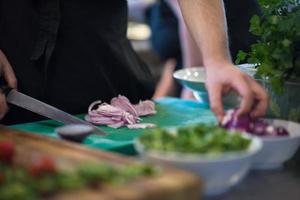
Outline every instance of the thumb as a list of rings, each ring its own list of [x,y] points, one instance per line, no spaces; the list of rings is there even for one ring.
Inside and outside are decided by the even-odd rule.
[[[208,89],[210,105],[211,110],[213,111],[217,118],[219,122],[221,122],[224,116],[224,111],[222,101],[222,90],[221,85],[215,84],[213,84],[207,87]]]
[[[0,77],[2,74],[9,87],[14,88],[18,87],[17,86],[17,80],[14,72],[13,69],[4,53],[3,53],[0,48]]]
[[[14,72],[10,64],[6,59],[3,64],[2,73],[9,87],[13,88],[17,88],[17,80]]]
[[[8,111],[8,107],[6,101],[5,95],[1,94],[0,95],[0,119],[2,119],[7,112]]]

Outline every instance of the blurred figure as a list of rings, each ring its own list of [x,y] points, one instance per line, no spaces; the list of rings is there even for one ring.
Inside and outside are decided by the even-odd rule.
[[[159,83],[158,83],[154,97],[157,98],[164,96],[180,96],[186,99],[194,99],[192,92],[188,89],[181,90],[180,86],[173,80],[172,75],[173,71],[182,67],[203,66],[201,53],[196,43],[190,34],[186,26],[179,7],[177,0],[161,0],[152,11],[154,16],[150,16],[150,23],[153,33],[152,44],[157,53],[165,60],[167,60]],[[242,3],[238,0],[224,0],[227,21],[228,25],[229,43],[231,56],[234,60],[239,50],[248,51],[251,44],[255,42],[255,37],[249,31],[249,22],[251,17],[255,14],[260,14],[260,9],[256,0],[244,0]],[[160,47],[157,43],[166,48]],[[152,26],[154,22],[157,26]],[[151,21],[152,18],[155,22]]]
[[[144,22],[145,20],[145,13],[148,8],[149,10],[149,7],[156,3],[156,0],[127,0],[128,4],[128,16],[129,20],[139,22]]]
[[[179,96],[181,88],[179,84],[175,83],[172,77],[173,71],[179,69],[183,65],[182,60],[182,55],[180,42],[179,29],[179,24],[176,15],[170,6],[165,0],[161,0],[150,7],[146,12],[146,20],[150,27],[152,31],[151,39],[151,44],[154,51],[160,58],[165,63],[163,69],[162,75],[156,87],[156,90],[153,98],[158,98],[164,96]]]

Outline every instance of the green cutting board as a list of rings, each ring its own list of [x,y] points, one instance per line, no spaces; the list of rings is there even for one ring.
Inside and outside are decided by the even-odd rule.
[[[206,107],[196,102],[183,100],[175,98],[163,98],[156,101],[156,106],[157,114],[155,115],[142,118],[142,122],[147,123],[153,123],[160,127],[175,127],[194,124],[201,123],[215,123],[216,119],[210,110]],[[83,142],[84,145],[94,148],[116,152],[129,155],[134,155],[135,153],[133,146],[134,139],[143,133],[144,129],[133,129],[123,128],[115,129],[108,127],[101,126],[100,128],[108,134],[106,136],[92,135],[86,138]],[[55,128],[63,124],[50,120],[38,122],[14,125],[10,127],[21,130],[38,134],[45,135],[56,138],[59,138],[55,132]],[[77,116],[82,118],[84,115]]]

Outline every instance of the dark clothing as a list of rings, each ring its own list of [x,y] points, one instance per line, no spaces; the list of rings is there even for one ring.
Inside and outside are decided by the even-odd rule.
[[[147,22],[152,30],[151,39],[150,37],[152,47],[156,54],[163,60],[167,60],[172,58],[177,60],[178,65],[182,67],[181,57],[181,50],[179,32],[179,27],[177,18],[175,14],[172,10],[168,3],[162,0],[156,3],[147,10],[146,15]]]
[[[182,61],[181,54],[180,40],[178,30],[178,21],[176,16],[168,4],[165,0],[161,0],[154,5],[147,11],[146,16],[147,21],[152,31],[151,43],[154,50],[164,61],[171,58],[178,60],[181,66]],[[230,48],[230,53],[234,60],[239,50],[249,51],[251,44],[256,43],[256,37],[249,32],[250,20],[252,16],[256,14],[260,16],[260,8],[257,0],[245,0],[241,2],[240,0],[223,0],[225,8],[228,27],[229,42]]]
[[[180,42],[178,21],[177,17],[167,2],[163,0],[161,0],[149,8],[146,13],[146,20],[150,27],[152,32],[150,40],[151,42],[152,48],[156,54],[160,57],[161,60],[165,61],[169,59],[175,59],[176,63],[175,70],[181,69],[183,65],[182,60],[182,55]],[[175,89],[176,87],[175,96],[179,97],[181,93],[182,87],[178,82],[175,82]]]
[[[260,7],[257,0],[242,0],[244,1],[236,0],[223,0],[225,8],[228,27],[229,44],[230,50],[231,55],[233,60],[234,61],[239,50],[244,50],[242,51],[249,52],[251,44],[256,43],[257,37],[250,33],[249,30],[250,24],[250,20],[253,15],[261,15]]]
[[[73,114],[86,112],[88,105],[95,100],[109,101],[113,97],[121,94],[126,96],[134,102],[151,97],[154,89],[154,84],[151,74],[147,67],[136,55],[126,37],[127,25],[127,1],[123,0],[100,1],[95,0],[0,0],[0,47],[7,56],[15,71],[18,81],[18,90]],[[37,119],[32,114],[20,109],[12,108],[3,122],[22,122]]]

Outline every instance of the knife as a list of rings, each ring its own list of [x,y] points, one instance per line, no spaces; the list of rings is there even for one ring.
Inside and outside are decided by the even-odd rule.
[[[61,122],[65,124],[82,124],[87,125],[93,127],[94,131],[94,133],[101,135],[106,135],[106,133],[101,130],[97,127],[88,122],[75,117],[70,114],[67,113],[52,106],[40,101],[29,96],[17,91],[17,90],[4,86],[2,88],[1,86],[2,93],[6,94],[6,98],[7,102],[38,114],[57,121]]]

